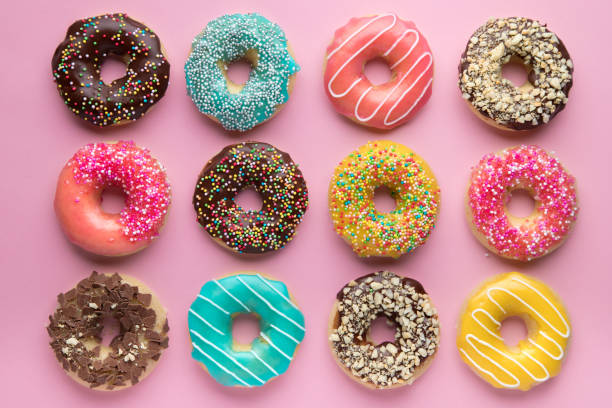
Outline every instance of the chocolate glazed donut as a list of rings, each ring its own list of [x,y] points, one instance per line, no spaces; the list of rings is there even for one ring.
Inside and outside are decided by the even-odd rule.
[[[549,122],[565,108],[573,82],[573,74],[574,66],[566,47],[559,37],[543,24],[531,19],[522,17],[491,19],[473,33],[459,62],[459,86],[463,97],[475,113],[487,123],[500,129],[514,131],[530,130]],[[508,62],[522,63],[528,73],[526,82],[517,87],[502,76],[501,69]]]
[[[124,14],[118,13],[87,18],[75,22],[68,29],[65,40],[57,47],[52,60],[53,76],[60,94],[71,111],[86,121],[101,127],[126,123],[140,118],[164,95],[168,85],[170,65],[165,57],[158,37],[153,31],[143,24],[128,17]],[[100,72],[101,63],[111,55],[119,55],[127,66],[126,75],[107,84],[101,79]]]
[[[210,160],[200,174],[193,198],[193,203],[197,216],[197,220],[217,242],[239,253],[261,253],[282,248],[294,237],[296,226],[300,223],[308,205],[308,193],[305,181],[301,172],[288,154],[277,149],[270,144],[255,142],[247,142],[228,146]],[[248,187],[253,187],[262,197],[262,209],[258,211],[245,211],[233,201],[238,192]]]
[[[380,271],[359,278],[348,283],[338,292],[329,323],[329,337],[331,349],[337,363],[350,378],[369,388],[388,389],[410,384],[426,371],[436,354],[439,343],[439,324],[437,312],[424,288],[418,281],[386,271]],[[376,318],[382,316],[396,324],[396,332],[394,342],[386,341],[377,345],[370,336],[370,325]]]

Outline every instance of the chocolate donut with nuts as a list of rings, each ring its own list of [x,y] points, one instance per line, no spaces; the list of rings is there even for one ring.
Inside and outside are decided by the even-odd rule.
[[[329,328],[329,339],[332,352],[338,364],[349,377],[367,387],[379,389],[394,388],[410,384],[423,374],[432,361],[439,345],[439,323],[436,309],[421,284],[415,280],[397,275],[387,271],[380,271],[351,281],[339,292],[330,317]],[[386,341],[378,345],[373,342],[369,332],[371,323],[380,316],[386,317],[389,322],[396,323],[395,341],[391,342]]]
[[[529,18],[512,17],[508,18],[491,19],[475,31],[469,40],[459,65],[459,86],[463,97],[474,112],[487,123],[502,130],[516,131],[533,129],[551,121],[566,105],[573,80],[574,65],[563,42],[543,24]],[[527,71],[527,81],[518,87],[502,76],[502,67],[509,62],[522,63]]]

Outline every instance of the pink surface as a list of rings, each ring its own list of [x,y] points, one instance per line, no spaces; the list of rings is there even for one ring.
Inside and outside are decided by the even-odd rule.
[[[3,54],[0,107],[5,124],[0,141],[2,179],[0,209],[5,216],[0,243],[0,267],[4,277],[0,305],[2,328],[0,373],[3,406],[177,406],[249,406],[253,407],[374,406],[604,406],[609,393],[611,278],[609,262],[611,140],[601,120],[608,120],[611,58],[607,50],[610,7],[571,1],[453,2],[345,1],[314,1],[306,2],[223,1],[161,2],[152,7],[152,1],[64,2],[8,2],[0,29]],[[171,344],[154,373],[135,388],[117,393],[100,393],[80,387],[63,373],[49,348],[45,325],[55,306],[55,297],[92,271],[130,273],[154,288],[169,312]],[[173,203],[166,226],[157,242],[133,257],[107,260],[88,256],[67,243],[54,216],[52,202],[58,174],[67,159],[85,143],[128,138],[147,148],[165,164],[173,190]],[[189,356],[186,310],[205,280],[240,270],[255,270],[285,281],[305,313],[308,334],[288,372],[262,389],[225,389],[214,382]],[[564,40],[576,64],[575,81],[566,110],[541,131],[525,136],[507,137],[481,123],[464,105],[456,85],[458,58],[471,33],[490,16],[526,15],[546,22]],[[443,337],[437,358],[427,373],[412,386],[389,392],[372,392],[353,383],[334,364],[327,343],[327,319],[336,291],[352,278],[383,268],[421,280],[439,309]],[[455,327],[462,302],[483,279],[515,269],[547,282],[564,300],[572,319],[573,333],[568,357],[560,376],[526,393],[497,391],[471,373],[454,347]],[[435,171],[443,194],[438,226],[425,246],[396,262],[360,261],[332,229],[327,209],[327,186],[334,167],[349,151],[375,138],[388,138],[406,144],[424,157]],[[554,254],[527,265],[512,264],[489,254],[473,237],[464,218],[463,200],[470,169],[485,153],[520,143],[536,143],[555,153],[577,179],[581,213],[567,243]],[[165,98],[142,120],[123,128],[98,130],[85,125],[64,107],[51,80],[50,58],[73,20],[110,11],[124,11],[151,26],[162,37],[172,65],[171,83]],[[284,27],[302,67],[292,98],[284,111],[268,123],[244,135],[229,135],[198,113],[185,91],[183,68],[191,40],[207,22],[221,14],[256,10]],[[323,56],[334,30],[353,17],[378,11],[395,11],[404,18],[414,20],[429,42],[435,57],[435,78],[432,99],[411,122],[387,134],[356,126],[334,112],[321,85]],[[216,245],[195,222],[191,199],[198,172],[208,159],[227,144],[252,139],[269,142],[290,153],[301,166],[310,191],[310,207],[294,241],[283,251],[258,258],[237,257]]]

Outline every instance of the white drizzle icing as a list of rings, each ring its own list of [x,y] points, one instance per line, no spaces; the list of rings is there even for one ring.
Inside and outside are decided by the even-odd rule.
[[[518,377],[499,363],[482,352],[478,347],[478,345],[488,348],[513,363],[523,371],[536,382],[544,382],[550,378],[550,373],[544,364],[529,353],[524,351],[521,353],[539,366],[546,375],[538,377],[517,360],[511,356],[487,342],[479,338],[475,334],[468,333],[465,337],[466,341],[476,353],[501,370],[514,380],[514,383],[506,383],[499,379],[495,374],[476,363],[470,356],[467,351],[462,348],[458,349],[477,369],[493,378],[498,384],[506,388],[515,388],[519,387],[521,383]],[[563,332],[555,326],[548,320],[536,309],[521,297],[512,291],[502,287],[496,286],[489,288],[486,293],[489,300],[495,305],[504,313],[506,312],[499,302],[494,299],[492,292],[496,290],[501,291],[513,297],[530,310],[555,332],[560,336],[564,338],[568,338],[570,334],[570,326],[556,306],[543,294],[539,290],[523,280],[513,276],[511,280],[518,282],[534,292],[546,302],[555,312],[566,328]],[[552,338],[544,332],[540,330],[538,333],[555,345],[560,354],[556,356],[538,344],[529,337],[528,341],[539,349],[552,359],[557,361],[563,358],[564,354],[562,346]],[[494,333],[485,326],[476,316],[476,312],[482,312],[488,317],[500,328],[501,323],[494,318],[485,309],[479,308],[472,311],[471,316],[481,327],[494,337],[500,340],[504,340],[498,334]]]
[[[398,82],[387,94],[382,101],[370,115],[366,117],[362,117],[359,113],[359,107],[368,94],[374,87],[370,86],[362,93],[357,102],[354,109],[354,115],[357,120],[364,123],[370,121],[379,111],[385,104],[391,96],[402,84],[415,68],[424,58],[428,58],[428,63],[424,70],[420,73],[415,81],[405,90],[388,111],[384,119],[385,126],[391,126],[405,118],[414,108],[419,102],[432,84],[433,80],[431,77],[419,96],[407,111],[394,120],[389,120],[392,114],[405,97],[419,82],[422,78],[429,70],[433,63],[433,57],[430,52],[425,52],[418,57],[414,63]],[[354,32],[336,48],[328,54],[327,59],[328,61],[341,49],[361,32],[370,25],[379,20],[388,17],[393,17],[392,23],[384,28],[378,33],[355,53],[348,58],[332,76],[327,86],[329,92],[332,97],[339,99],[347,95],[363,78],[362,76],[358,77],[345,91],[338,93],[334,92],[332,88],[333,83],[347,65],[360,54],[373,44],[382,35],[393,28],[398,20],[396,14],[383,14],[374,17]],[[395,68],[407,58],[417,46],[420,40],[419,34],[416,30],[407,29],[382,56],[388,56],[406,35],[410,34],[414,34],[415,39],[407,52],[398,60],[390,66],[391,71]]]

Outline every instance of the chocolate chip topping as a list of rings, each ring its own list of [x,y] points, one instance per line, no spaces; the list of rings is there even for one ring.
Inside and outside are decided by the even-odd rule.
[[[350,282],[338,293],[337,319],[333,324],[330,342],[339,362],[363,382],[372,384],[378,388],[387,388],[397,384],[412,383],[414,371],[428,358],[435,353],[439,342],[439,327],[437,312],[420,283],[412,279],[401,277],[387,271],[381,271]],[[373,344],[366,338],[371,324],[378,316],[384,316],[396,323],[397,329],[394,342],[384,342],[378,345]]]
[[[519,130],[531,129],[549,121],[565,107],[572,84],[573,63],[566,48],[560,39],[539,22],[527,18],[511,17],[513,18],[492,19],[478,29],[471,37],[461,58],[459,69],[459,86],[464,97],[478,112],[508,128]],[[502,77],[501,68],[513,58],[521,60],[529,71],[528,78],[529,85],[520,89],[515,86],[508,80]]]
[[[156,331],[157,315],[151,306],[152,294],[139,293],[138,287],[124,283],[119,274],[109,275],[99,274],[94,271],[89,277],[79,282],[75,288],[58,295],[58,307],[50,320],[47,330],[52,340],[50,344],[58,360],[66,371],[77,373],[78,377],[94,388],[103,386],[110,391],[114,388],[137,383],[151,360],[157,361],[163,349],[168,347],[168,324],[166,318],[162,331]],[[119,334],[113,339],[108,347],[101,345],[103,322],[108,316],[116,319],[120,325]]]

